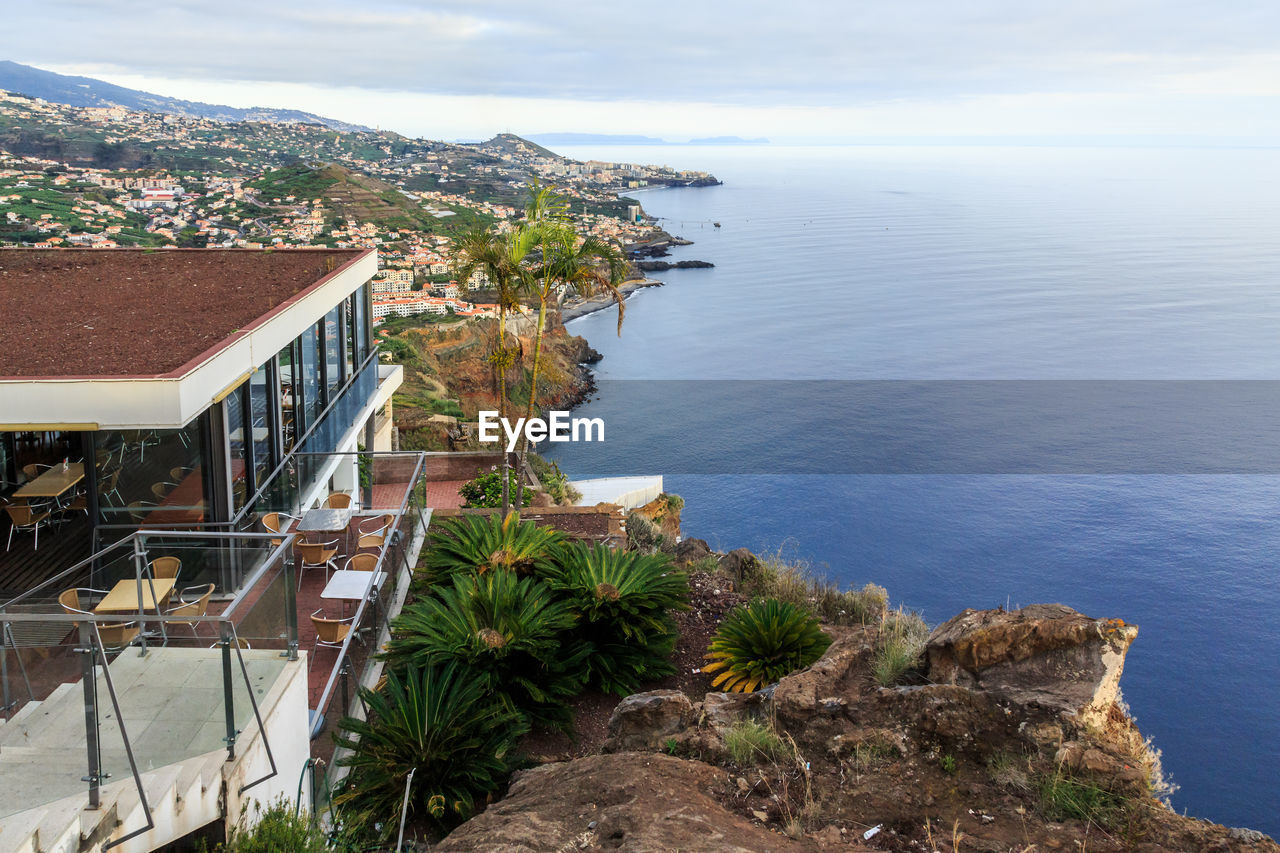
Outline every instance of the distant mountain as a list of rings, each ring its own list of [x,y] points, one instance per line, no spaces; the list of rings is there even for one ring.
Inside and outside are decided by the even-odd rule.
[[[254,107],[249,109],[181,100],[126,88],[91,78],[63,75],[8,61],[0,61],[0,89],[43,99],[47,101],[81,107],[96,107],[116,105],[131,109],[227,121],[253,121],[319,124],[334,130],[349,132],[370,131],[367,127],[348,123],[297,110]]]
[[[525,138],[547,146],[600,144],[611,145],[663,145],[672,144],[663,139],[640,135],[622,134],[560,133],[543,134],[531,135]]]
[[[695,145],[720,145],[743,144],[769,144],[768,138],[756,138],[748,139],[736,136],[717,136],[715,137],[699,138],[691,139],[688,144]]]

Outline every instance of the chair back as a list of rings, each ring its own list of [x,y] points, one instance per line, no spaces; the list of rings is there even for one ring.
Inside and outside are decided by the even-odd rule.
[[[350,628],[350,624],[342,620],[325,618],[312,614],[310,618],[317,637],[320,642],[332,644],[338,644],[344,639]]]
[[[332,509],[346,509],[351,507],[352,503],[352,496],[344,492],[334,492],[327,497],[325,503],[326,507]]]
[[[281,533],[280,520],[280,516],[278,512],[270,512],[263,515],[260,520],[265,531],[271,533]]]
[[[371,572],[375,570],[378,562],[378,555],[371,553],[361,553],[353,556],[348,561],[346,567],[349,570]]]
[[[163,501],[167,496],[171,488],[171,485],[167,483],[156,483],[151,486],[151,490],[157,501]]]
[[[200,589],[204,590],[197,599],[183,603],[166,611],[166,617],[197,617],[206,615],[211,596],[215,588],[215,584],[210,583],[202,586],[191,587],[183,591],[184,593]],[[171,620],[166,618],[166,625],[173,624],[191,624],[180,618]]]
[[[36,519],[35,513],[32,507],[26,503],[15,503],[11,504],[7,504],[4,508],[9,515],[14,526],[19,527],[28,526],[34,523]]]
[[[25,478],[29,481],[36,479],[41,473],[41,468],[47,468],[51,466],[43,466],[36,463],[31,463],[22,467],[22,472]]]
[[[67,612],[71,614],[82,614],[85,612],[80,601],[78,588],[71,588],[65,590],[59,594],[58,601],[61,607]]]
[[[128,504],[127,507],[129,513],[134,522],[141,523],[145,521],[151,511],[157,506],[154,502],[144,501],[133,501]]]
[[[103,646],[107,649],[121,648],[130,644],[139,635],[140,630],[136,622],[100,624],[96,627]]]
[[[174,482],[179,482],[191,473],[195,469],[185,466],[178,466],[171,469],[169,473],[171,478]]]
[[[296,551],[305,564],[314,565],[324,564],[335,556],[337,552],[337,540],[330,542],[295,542]]]
[[[390,514],[385,514],[372,518],[368,519],[360,523],[358,528],[361,534],[381,533],[384,534],[390,528],[394,521],[394,516]]]
[[[150,565],[154,578],[177,578],[181,568],[181,559],[171,556],[164,556],[151,561]]]
[[[368,548],[379,549],[383,547],[385,542],[385,536],[381,533],[369,533],[360,535],[357,541],[357,549],[363,549]]]

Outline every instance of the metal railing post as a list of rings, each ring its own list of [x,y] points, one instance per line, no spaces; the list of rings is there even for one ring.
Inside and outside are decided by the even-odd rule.
[[[232,634],[228,623],[223,623],[221,630],[221,642],[223,678],[226,735],[224,739],[227,746],[227,762],[235,759],[235,746],[238,732],[235,723],[235,719],[232,668]]]
[[[89,783],[89,810],[97,809],[100,805],[100,785],[103,777],[101,771],[101,753],[98,723],[96,679],[96,662],[98,650],[92,634],[90,622],[80,622],[79,627],[80,647],[76,650],[82,654],[82,681],[83,685],[88,773],[82,780]]]
[[[282,655],[290,661],[298,660],[299,637],[298,632],[298,619],[296,595],[296,577],[290,561],[282,555],[284,576],[287,649]]]

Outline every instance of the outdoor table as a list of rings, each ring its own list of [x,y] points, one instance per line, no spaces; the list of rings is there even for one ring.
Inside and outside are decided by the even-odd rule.
[[[78,462],[69,464],[67,470],[63,472],[61,464],[56,465],[38,476],[33,480],[14,492],[14,496],[19,498],[40,497],[58,497],[73,487],[83,479],[85,475],[83,463]]]
[[[314,533],[339,533],[343,535],[344,550],[347,543],[347,533],[353,514],[353,508],[335,509],[322,507],[308,510],[304,513],[294,531],[301,534]]]
[[[347,601],[358,601],[363,599],[367,589],[375,609],[375,625],[377,622],[378,590],[386,578],[386,572],[377,572],[370,586],[370,571],[344,570],[334,571],[321,594],[321,599],[340,600],[344,602],[344,614]]]
[[[138,581],[135,577],[118,581],[109,592],[94,608],[94,613],[137,613],[147,610],[157,610],[156,603],[152,593],[153,586],[155,595],[159,597],[161,606],[166,605],[176,583],[176,578],[144,578],[141,583],[142,589],[141,600],[138,593]]]

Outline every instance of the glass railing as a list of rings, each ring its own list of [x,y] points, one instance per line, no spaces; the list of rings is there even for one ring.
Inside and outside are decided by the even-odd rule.
[[[262,648],[241,636],[250,597],[243,595],[205,609],[199,597],[192,608],[157,586],[161,609],[129,610],[111,597],[124,588],[103,592],[75,586],[51,607],[39,594],[6,603],[0,609],[0,671],[6,720],[0,728],[0,820],[82,794],[87,808],[109,807],[126,793],[137,792],[147,824],[109,847],[154,828],[144,775],[194,759],[219,761],[234,759],[250,742],[262,744],[270,770],[259,778],[247,780],[243,791],[275,775],[276,768],[262,715],[262,703],[288,665],[288,649]]]

